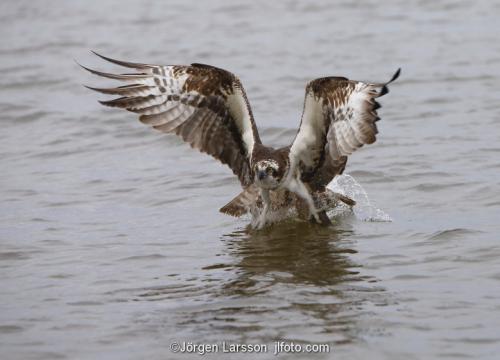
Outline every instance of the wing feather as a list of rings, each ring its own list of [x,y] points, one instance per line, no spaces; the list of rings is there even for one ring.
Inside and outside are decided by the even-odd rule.
[[[137,113],[141,122],[165,133],[174,133],[179,136],[193,147],[214,157],[223,163],[228,165],[237,176],[245,188],[253,182],[250,166],[250,159],[255,145],[261,143],[246,94],[238,78],[230,72],[209,65],[193,64],[189,66],[177,65],[164,66],[129,62],[113,59],[94,53],[101,58],[120,66],[136,69],[139,73],[113,74],[95,70],[82,66],[86,70],[98,76],[130,83],[124,86],[103,88],[87,87],[102,94],[119,95],[116,99],[100,101],[102,105],[120,108]]]
[[[342,77],[332,77],[320,78],[312,81],[307,85],[302,118],[300,128],[290,149],[290,164],[301,172],[303,180],[308,181],[316,188],[324,187],[335,175],[343,171],[347,157],[365,144],[370,144],[376,141],[377,128],[376,121],[380,120],[376,110],[381,106],[375,99],[388,93],[388,84],[397,79],[400,73],[400,68],[389,81],[385,83],[366,83],[352,80]]]
[[[88,88],[88,89],[96,91],[105,94],[127,96],[145,96],[151,94],[160,95],[160,93],[156,91],[157,89],[156,87],[137,84],[139,85],[128,85],[115,88],[97,88],[88,86],[84,86]]]

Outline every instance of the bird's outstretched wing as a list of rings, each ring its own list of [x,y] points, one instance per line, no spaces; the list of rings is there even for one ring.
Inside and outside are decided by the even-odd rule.
[[[338,170],[342,171],[348,156],[353,152],[365,144],[370,144],[376,141],[377,128],[375,123],[379,118],[376,111],[381,106],[375,99],[388,93],[388,84],[397,79],[400,73],[400,68],[387,83],[374,84],[355,81],[342,77],[326,77],[313,80],[307,85],[303,112],[299,130],[290,148],[290,164],[300,169],[303,181],[312,182],[316,185],[326,185]]]
[[[126,82],[128,85],[110,88],[88,88],[105,94],[120,95],[118,99],[99,102],[106,106],[122,108],[140,115],[140,121],[166,133],[175,133],[195,148],[212,156],[223,163],[228,165],[237,176],[244,188],[253,182],[250,164],[250,159],[254,145],[261,142],[245,92],[238,78],[228,71],[208,65],[201,64],[164,66],[135,63],[116,60],[94,53],[105,60],[124,67],[136,69],[138,73],[126,74],[112,74],[84,68],[95,75]]]

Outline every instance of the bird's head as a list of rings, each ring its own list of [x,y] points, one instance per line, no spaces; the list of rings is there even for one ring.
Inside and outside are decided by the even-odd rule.
[[[276,189],[280,184],[283,178],[284,173],[284,169],[281,168],[278,161],[271,159],[267,159],[256,162],[253,168],[255,179],[255,183],[260,187],[268,189]]]

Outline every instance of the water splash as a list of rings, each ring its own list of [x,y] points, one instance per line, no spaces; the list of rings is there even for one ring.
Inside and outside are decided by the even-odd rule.
[[[356,205],[352,207],[343,203],[342,201],[338,201],[337,205],[332,210],[328,211],[328,216],[331,218],[348,216],[354,213],[355,217],[359,220],[363,221],[382,222],[391,222],[392,218],[382,210],[376,207],[370,200],[366,192],[360,184],[350,175],[339,175],[327,185],[327,188],[332,191],[346,196],[356,201]],[[277,209],[270,209],[267,215],[267,223],[270,224],[278,223],[293,218],[298,218],[298,213],[294,207],[285,207]],[[254,202],[248,209],[249,217],[247,216],[244,218],[250,218],[252,227],[255,227],[263,209]]]
[[[326,187],[330,190],[347,196],[356,201],[356,205],[352,209],[346,205],[342,204],[330,212],[329,213],[330,216],[337,217],[353,212],[357,219],[364,221],[387,222],[391,222],[392,218],[382,210],[376,207],[370,200],[366,192],[363,188],[351,175],[344,174],[334,178]]]

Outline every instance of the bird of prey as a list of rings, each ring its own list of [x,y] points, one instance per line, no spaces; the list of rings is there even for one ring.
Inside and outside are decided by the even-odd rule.
[[[82,67],[95,75],[125,82],[124,86],[105,88],[87,87],[100,93],[118,95],[116,99],[99,102],[106,106],[122,108],[138,114],[141,122],[165,133],[174,133],[195,148],[210,155],[230,167],[241,183],[244,192],[220,210],[236,216],[243,212],[237,208],[243,198],[261,202],[261,208],[252,225],[259,229],[264,227],[268,221],[268,215],[273,205],[289,198],[306,212],[309,220],[322,224],[329,224],[324,207],[318,206],[318,200],[325,191],[326,185],[345,168],[347,156],[365,144],[370,144],[376,141],[379,102],[375,100],[388,92],[388,84],[398,78],[400,69],[386,83],[369,83],[351,80],[344,77],[322,77],[307,83],[301,123],[292,145],[276,149],[262,144],[246,94],[240,80],[231,72],[210,65],[195,63],[188,65],[157,65],[129,62],[112,59],[95,53],[98,57],[120,66],[135,69],[135,73],[113,74]],[[341,200],[352,205],[352,199]]]

